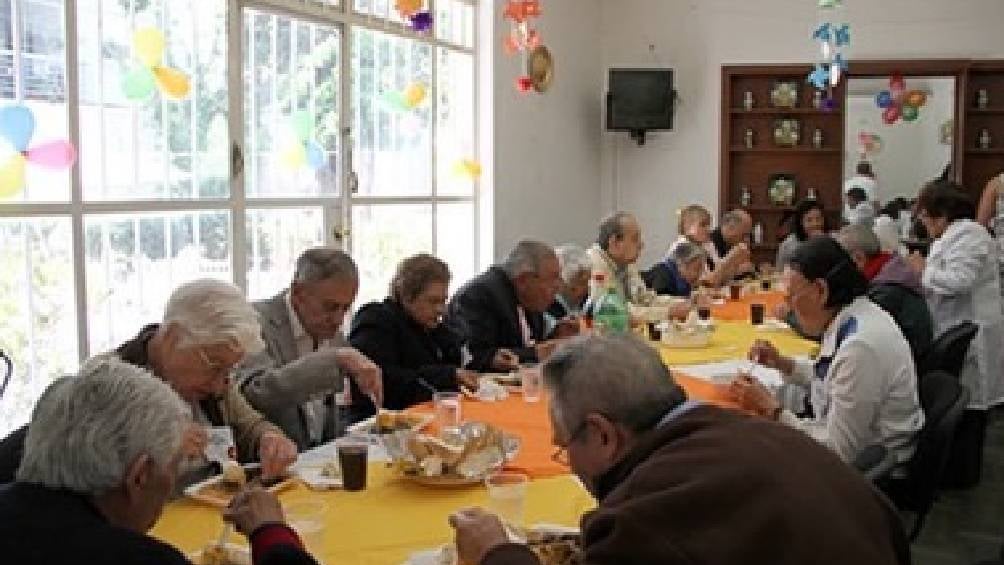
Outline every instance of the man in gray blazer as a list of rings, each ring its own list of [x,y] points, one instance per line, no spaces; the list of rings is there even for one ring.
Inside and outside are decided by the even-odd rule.
[[[358,271],[354,262],[345,252],[332,248],[320,247],[307,250],[297,260],[295,276],[290,288],[269,299],[253,304],[259,314],[265,351],[248,359],[242,366],[238,376],[243,394],[252,405],[280,428],[303,450],[332,440],[343,433],[337,395],[349,391],[346,382],[349,377],[380,406],[382,399],[382,376],[379,367],[358,351],[348,346],[340,330],[344,318],[356,296],[358,289]]]

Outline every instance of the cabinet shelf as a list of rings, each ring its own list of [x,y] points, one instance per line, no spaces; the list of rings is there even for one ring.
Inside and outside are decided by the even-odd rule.
[[[974,148],[966,148],[966,154],[971,155],[1004,155],[1004,148],[992,148],[988,149]]]
[[[787,148],[783,147],[751,148],[747,148],[743,146],[731,146],[729,152],[738,153],[748,153],[771,154],[776,153],[781,154],[790,153],[809,154],[832,155],[839,155],[842,149],[832,148],[794,147]]]
[[[971,108],[966,111],[970,114],[977,115],[992,115],[996,114],[1000,115],[1004,115],[1004,107],[990,107],[986,108]]]
[[[729,112],[733,115],[767,116],[774,115],[807,115],[830,116],[840,117],[843,113],[838,110],[829,111],[812,108],[754,108],[750,110],[746,110],[741,108],[732,108]]]

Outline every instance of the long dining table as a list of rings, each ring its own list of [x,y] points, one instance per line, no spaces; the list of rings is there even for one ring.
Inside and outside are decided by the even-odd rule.
[[[396,565],[406,563],[413,552],[439,547],[453,538],[446,516],[462,507],[487,505],[487,493],[481,485],[453,488],[422,486],[398,475],[385,462],[370,461],[367,489],[358,493],[338,490],[314,491],[299,483],[279,494],[285,507],[306,500],[322,503],[325,527],[322,533],[311,537],[307,547],[320,562],[329,565]],[[521,438],[520,451],[506,468],[531,476],[526,497],[526,522],[576,526],[582,513],[594,507],[594,501],[567,468],[554,461],[546,397],[537,402],[527,402],[516,392],[498,403],[464,399],[461,412],[465,421],[485,421]],[[787,330],[761,331],[744,319],[752,302],[763,302],[769,307],[781,298],[777,293],[764,293],[715,307],[715,331],[709,346],[698,349],[672,349],[653,342],[676,379],[691,397],[726,407],[734,407],[724,385],[686,372],[688,367],[744,357],[750,344],[757,338],[771,339],[786,355],[809,355],[816,345]],[[194,552],[217,538],[223,526],[220,510],[185,498],[169,503],[151,534],[187,552]],[[430,406],[418,406],[416,410],[431,410]]]

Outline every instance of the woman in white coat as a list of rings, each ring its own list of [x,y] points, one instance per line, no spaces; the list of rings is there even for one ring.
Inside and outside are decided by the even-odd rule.
[[[971,393],[970,408],[982,410],[1004,402],[1004,313],[1001,296],[997,246],[986,229],[972,219],[976,213],[973,205],[960,186],[949,181],[935,181],[925,186],[918,198],[916,214],[934,240],[926,260],[917,253],[907,258],[915,269],[921,273],[926,295],[935,324],[935,336],[964,321],[970,320],[978,323],[979,331],[972,342],[960,379]]]

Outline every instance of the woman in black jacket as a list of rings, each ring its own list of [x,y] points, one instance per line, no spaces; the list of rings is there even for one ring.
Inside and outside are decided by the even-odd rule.
[[[450,278],[449,268],[442,260],[427,254],[419,254],[406,259],[399,264],[390,286],[390,296],[382,301],[367,304],[360,309],[353,320],[349,337],[350,344],[362,352],[381,368],[384,381],[384,408],[401,409],[431,399],[434,390],[457,390],[460,384],[476,390],[479,374],[462,368],[462,344],[460,334],[443,322]],[[370,400],[358,392],[353,383],[351,418],[357,421],[372,415],[375,409]]]

